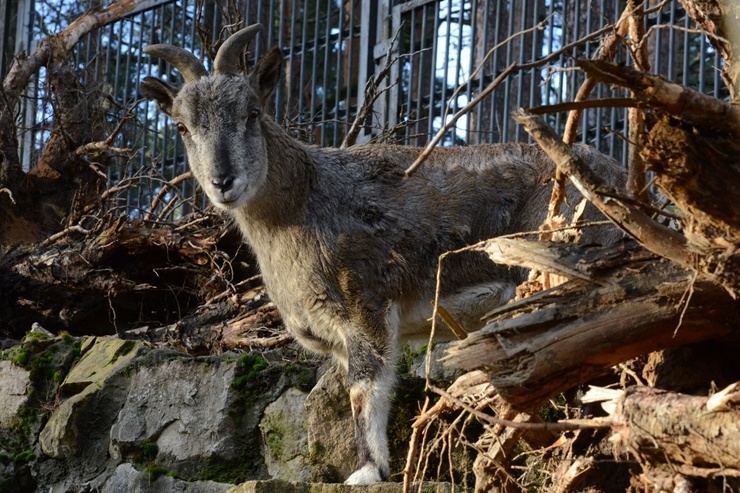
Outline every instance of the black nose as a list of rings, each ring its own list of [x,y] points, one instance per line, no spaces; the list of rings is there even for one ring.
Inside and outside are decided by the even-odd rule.
[[[232,188],[234,181],[234,177],[229,175],[230,176],[220,176],[212,179],[211,182],[213,186],[217,188],[223,193],[227,192]]]

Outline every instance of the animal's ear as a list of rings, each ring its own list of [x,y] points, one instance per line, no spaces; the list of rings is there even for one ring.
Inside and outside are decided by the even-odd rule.
[[[265,105],[276,89],[280,76],[283,60],[282,52],[278,47],[274,47],[258,61],[254,70],[251,75],[257,85],[261,104]]]
[[[152,77],[145,77],[141,84],[141,88],[142,92],[147,99],[156,101],[160,109],[166,114],[171,116],[172,103],[177,94],[178,90],[174,87],[166,83],[159,79]]]

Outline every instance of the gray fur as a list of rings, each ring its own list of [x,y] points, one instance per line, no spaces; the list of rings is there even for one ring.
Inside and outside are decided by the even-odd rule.
[[[427,337],[438,255],[492,237],[515,232],[536,230],[545,216],[554,166],[538,147],[519,143],[436,149],[417,173],[405,180],[403,173],[419,154],[419,148],[376,144],[358,145],[344,150],[307,146],[291,138],[271,117],[268,101],[278,81],[283,56],[275,48],[262,58],[249,76],[216,73],[189,82],[179,91],[156,79],[146,78],[141,85],[145,95],[155,100],[181,127],[192,171],[213,203],[231,213],[257,258],[267,290],[282,315],[287,328],[308,350],[331,354],[348,370],[359,457],[358,469],[346,482],[367,483],[387,478],[389,474],[385,432],[400,338]],[[494,265],[481,254],[471,253],[452,257],[445,265],[442,304],[471,329],[479,328],[481,315],[512,297],[515,286],[525,278],[523,271]],[[588,147],[579,147],[577,152],[605,177],[621,176],[618,164]]]

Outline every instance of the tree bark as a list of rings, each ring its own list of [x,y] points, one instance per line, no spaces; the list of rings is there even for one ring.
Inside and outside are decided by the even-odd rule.
[[[484,328],[453,345],[448,351],[445,360],[447,365],[460,369],[485,371],[502,397],[516,409],[525,412],[530,411],[547,399],[580,383],[610,372],[613,365],[652,351],[719,337],[738,331],[739,306],[723,289],[710,282],[695,278],[691,271],[657,258],[634,246],[620,245],[586,255],[573,245],[571,254],[564,254],[562,245],[556,255],[571,268],[589,274],[593,282],[577,279],[497,310]],[[590,257],[596,259],[590,265],[582,259]]]
[[[726,62],[722,69],[722,75],[725,83],[730,91],[731,98],[735,101],[740,101],[740,4],[734,0],[680,0],[688,15],[704,30],[708,33],[707,38],[714,48],[718,50],[722,57]]]
[[[94,132],[102,127],[95,122],[100,120],[100,94],[80,86],[76,72],[66,58],[67,54],[84,35],[101,26],[154,4],[154,0],[121,0],[105,8],[92,10],[76,20],[61,32],[42,41],[34,53],[24,58],[16,58],[2,83],[0,94],[0,189],[4,190],[0,195],[0,245],[36,241],[67,226],[63,220],[74,206],[78,206],[95,199],[99,191],[97,184],[99,177],[75,151],[80,146],[101,137]],[[42,66],[47,67],[55,102],[55,128],[39,163],[25,174],[19,160],[15,115],[21,102],[21,96],[31,78]]]
[[[614,399],[602,404],[609,413],[609,423],[614,433],[610,441],[619,448],[627,450],[641,459],[642,463],[657,464],[668,464],[674,471],[689,476],[711,477],[722,476],[740,477],[740,408],[729,406],[714,410],[711,398],[673,393],[647,387],[634,387],[622,392]]]

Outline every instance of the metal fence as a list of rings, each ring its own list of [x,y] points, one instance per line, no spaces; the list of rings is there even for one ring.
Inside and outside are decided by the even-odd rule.
[[[446,133],[441,145],[457,145],[527,139],[509,116],[514,109],[571,101],[584,77],[572,69],[574,58],[593,57],[599,51],[600,36],[556,55],[562,48],[616,21],[625,6],[624,0],[254,0],[185,0],[169,1],[99,29],[81,41],[72,56],[86,84],[108,94],[107,131],[113,130],[129,107],[136,117],[126,124],[115,145],[136,149],[132,158],[119,158],[106,167],[111,183],[134,182],[142,176],[157,177],[126,189],[117,204],[133,217],[143,216],[164,182],[187,170],[182,147],[172,126],[153,104],[142,100],[137,83],[148,74],[178,82],[179,74],[163,62],[142,56],[142,46],[153,43],[170,43],[190,49],[209,65],[208,47],[232,26],[260,22],[267,27],[252,46],[253,61],[274,45],[280,46],[286,59],[282,82],[276,92],[276,118],[300,139],[323,146],[339,146],[363,100],[365,83],[389,61],[394,60],[380,96],[359,140],[378,139],[423,146],[459,108],[465,106],[504,71],[521,65],[475,108]],[[720,98],[728,97],[719,75],[721,60],[676,1],[655,5],[645,20],[652,71]],[[33,48],[32,43],[48,31],[59,30],[91,4],[49,1],[52,8],[40,0],[20,0],[12,10],[6,0],[0,0],[0,9],[7,10],[2,49],[5,54]],[[54,114],[43,70],[26,93],[28,104],[19,117],[22,156],[25,167],[33,166],[48,137]],[[626,119],[624,108],[595,108],[585,112],[580,129],[580,139],[619,159],[626,159]],[[188,198],[196,192],[194,184],[186,181],[171,189],[160,206],[179,216],[189,211]],[[608,87],[600,85],[593,97],[624,96]],[[551,124],[561,131],[566,114],[549,114]],[[629,63],[629,53],[622,47],[617,61]],[[554,58],[547,64],[534,66],[531,62],[549,56]]]

